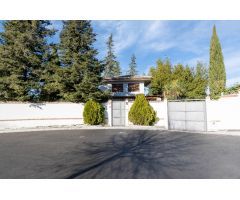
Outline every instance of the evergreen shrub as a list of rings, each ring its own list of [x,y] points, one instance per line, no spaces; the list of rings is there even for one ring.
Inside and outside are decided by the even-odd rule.
[[[135,125],[148,125],[146,126],[153,125],[157,120],[157,118],[156,113],[147,100],[143,94],[138,94],[140,95],[137,95],[135,100],[129,112],[128,119],[129,117],[129,121],[130,121]]]
[[[84,107],[83,116],[84,122],[85,124],[94,125],[98,125],[103,123],[104,121],[104,112],[105,108],[99,103],[91,99],[87,101]]]

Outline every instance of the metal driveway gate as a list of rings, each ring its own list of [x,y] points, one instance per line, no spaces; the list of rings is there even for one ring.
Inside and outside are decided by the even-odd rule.
[[[112,103],[112,125],[115,126],[125,126],[125,101],[123,100],[113,100]]]
[[[168,117],[169,129],[174,130],[180,130],[199,131],[207,131],[206,114],[206,104],[205,100],[185,100],[183,101],[168,101]]]

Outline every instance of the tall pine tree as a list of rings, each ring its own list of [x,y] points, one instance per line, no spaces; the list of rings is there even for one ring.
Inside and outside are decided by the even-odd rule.
[[[50,25],[50,21],[41,20],[15,20],[11,21],[7,21],[3,23],[4,31],[0,35],[0,39],[1,43],[0,48],[0,99],[6,101],[27,101],[32,100],[36,97],[40,90],[41,73],[43,69],[43,64],[45,60],[45,54],[48,48],[46,38],[54,34],[54,30],[51,30],[47,27]]]
[[[61,95],[62,83],[61,85],[62,79],[62,73],[63,69],[60,65],[60,61],[58,53],[58,46],[55,44],[51,44],[49,50],[49,51],[46,56],[47,56],[46,61],[44,64],[44,67],[42,72],[41,83],[42,84],[40,96],[40,100],[45,101],[57,101],[61,99]]]
[[[104,77],[110,77],[117,76],[121,75],[121,69],[119,63],[116,59],[116,56],[114,54],[114,46],[113,37],[111,33],[106,44],[107,44],[107,55],[104,60]]]
[[[90,21],[80,20],[74,20],[72,21],[65,21],[60,36],[61,41],[60,46],[60,56],[64,71],[62,77],[62,91],[64,99],[68,101],[77,102],[85,102],[90,99],[93,99],[98,101],[104,99],[104,95],[98,88],[102,81],[101,74],[104,68],[96,57],[98,53],[96,49],[94,49],[93,44],[96,40],[95,38],[96,34],[93,31]]]
[[[210,95],[211,99],[218,99],[221,95],[222,92],[224,92],[226,83],[226,74],[225,69],[224,60],[223,56],[220,42],[218,37],[217,34],[215,25],[214,24],[212,36],[210,44],[210,57],[209,76],[209,83]]]
[[[137,75],[137,67],[136,60],[136,56],[133,54],[131,58],[131,61],[129,65],[129,69],[127,73],[129,73],[127,74],[133,76]]]

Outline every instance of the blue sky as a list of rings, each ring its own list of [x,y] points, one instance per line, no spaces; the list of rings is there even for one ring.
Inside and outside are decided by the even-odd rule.
[[[92,21],[94,31],[97,35],[95,46],[99,52],[98,58],[102,59],[106,53],[106,41],[111,32],[115,43],[115,53],[120,64],[124,74],[126,73],[132,53],[136,54],[138,70],[140,74],[147,73],[151,66],[155,66],[156,61],[160,58],[169,58],[173,64],[182,63],[195,67],[198,60],[208,65],[209,61],[209,45],[212,32],[212,28],[215,23],[217,31],[222,47],[227,75],[227,84],[228,86],[240,81],[240,21],[160,21],[140,21],[142,20],[134,21],[127,20],[121,21],[114,21],[109,20],[105,21]],[[62,21],[52,21],[53,26],[58,30],[62,29]],[[59,31],[51,40],[55,42],[59,42]]]

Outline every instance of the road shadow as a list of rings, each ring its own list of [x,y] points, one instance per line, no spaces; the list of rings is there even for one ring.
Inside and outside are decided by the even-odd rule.
[[[59,166],[62,170],[64,168],[71,172],[65,178],[69,179],[78,178],[173,178],[170,172],[176,170],[179,172],[182,170],[186,170],[187,166],[193,162],[190,158],[191,149],[194,145],[199,144],[195,137],[186,133],[176,134],[172,133],[168,134],[163,134],[144,131],[137,132],[126,134],[119,134],[111,136],[107,141],[94,143],[86,142],[81,145],[81,147],[76,147],[73,152],[67,152],[71,155],[72,161],[67,161],[67,164]]]

